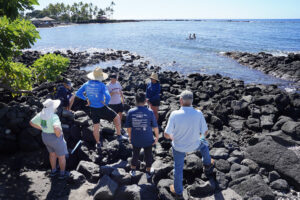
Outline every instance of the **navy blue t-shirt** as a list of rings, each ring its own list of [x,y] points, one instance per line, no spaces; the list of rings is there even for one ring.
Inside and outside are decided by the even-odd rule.
[[[128,128],[132,128],[131,135],[131,142],[134,147],[146,147],[151,146],[154,142],[153,134],[152,129],[154,127],[158,127],[158,125],[155,117],[153,111],[144,106],[138,106],[128,111],[128,115],[126,119],[126,127]]]
[[[60,85],[57,90],[55,97],[55,99],[57,99],[61,100],[61,106],[65,107],[69,106],[69,100],[72,96],[72,91],[66,88],[62,85]]]

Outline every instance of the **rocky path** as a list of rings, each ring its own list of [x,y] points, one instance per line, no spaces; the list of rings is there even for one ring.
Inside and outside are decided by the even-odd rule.
[[[164,130],[171,111],[179,108],[178,95],[183,90],[187,88],[193,91],[195,97],[194,106],[202,110],[208,123],[210,149],[211,155],[216,161],[213,177],[206,177],[202,170],[202,165],[201,155],[197,152],[190,153],[186,156],[184,171],[184,193],[185,199],[213,198],[228,199],[275,199],[286,198],[295,199],[300,198],[300,160],[299,156],[300,138],[300,95],[295,93],[287,93],[273,85],[245,85],[242,81],[216,75],[191,74],[187,76],[183,76],[177,72],[166,71],[158,73],[162,88],[162,104],[159,111],[159,123]],[[68,158],[67,165],[73,176],[67,181],[60,182],[56,179],[49,179],[47,172],[49,166],[46,150],[42,143],[40,133],[29,127],[28,122],[34,114],[41,110],[43,101],[52,94],[57,83],[45,83],[35,86],[32,95],[13,99],[7,94],[0,95],[0,179],[5,181],[0,181],[0,199],[140,199],[159,200],[174,199],[168,188],[173,178],[173,161],[170,141],[165,140],[161,130],[159,142],[153,150],[155,160],[153,167],[155,174],[151,181],[147,181],[144,172],[143,152],[136,177],[132,178],[129,174],[132,150],[128,141],[119,142],[115,139],[114,128],[110,123],[101,120],[101,133],[103,140],[103,158],[99,160],[94,148],[94,140],[92,134],[92,122],[86,114],[85,103],[77,99],[74,104],[75,115],[69,115],[63,112],[58,112],[63,125],[64,136],[71,150],[79,140],[83,141],[82,145]],[[137,90],[145,90],[146,85],[145,80],[150,76],[151,72],[160,70],[159,66],[152,66],[147,62],[140,60],[140,56],[133,55],[126,51],[114,51],[107,53],[97,53],[89,54],[84,52],[74,53],[69,51],[65,53],[55,52],[70,58],[71,62],[70,69],[63,75],[71,79],[76,90],[87,80],[85,71],[79,71],[80,67],[110,60],[122,60],[123,64],[121,68],[110,67],[104,70],[109,73],[115,72],[119,74],[126,101],[126,111],[134,105],[134,95]],[[40,52],[28,52],[16,60],[29,65],[40,56]]]

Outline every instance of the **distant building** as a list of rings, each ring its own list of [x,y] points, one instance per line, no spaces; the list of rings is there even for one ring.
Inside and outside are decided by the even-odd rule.
[[[55,23],[56,24],[58,22],[54,21],[56,20],[49,17],[45,16],[47,17],[39,18],[32,18],[31,20],[33,24],[37,27],[53,27]]]

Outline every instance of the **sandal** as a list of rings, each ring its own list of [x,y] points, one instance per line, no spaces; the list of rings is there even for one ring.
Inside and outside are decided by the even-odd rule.
[[[174,185],[173,184],[169,186],[171,187],[169,188],[171,193],[173,193],[171,194],[175,196],[175,199],[181,200],[185,200],[184,199],[182,194],[177,194],[175,191]]]

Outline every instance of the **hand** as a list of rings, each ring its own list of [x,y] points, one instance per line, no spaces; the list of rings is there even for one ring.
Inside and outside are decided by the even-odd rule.
[[[87,100],[87,102],[86,106],[90,106],[90,102],[88,98]]]
[[[154,145],[156,145],[157,141],[158,143],[158,138],[155,138],[155,140],[153,144]]]

